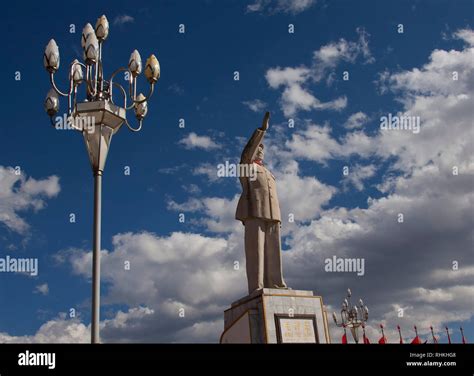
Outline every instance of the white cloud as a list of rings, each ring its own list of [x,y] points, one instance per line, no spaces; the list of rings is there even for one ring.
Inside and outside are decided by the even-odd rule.
[[[266,79],[271,88],[276,89],[283,85],[284,89],[281,99],[282,110],[286,116],[292,116],[300,110],[308,111],[312,109],[326,109],[339,110],[345,108],[347,104],[347,97],[341,97],[331,101],[323,103],[302,86],[310,77],[311,71],[307,68],[303,67],[293,68],[289,67],[283,68],[278,67],[270,69],[266,72]]]
[[[267,81],[271,88],[276,89],[282,86],[291,86],[295,84],[301,84],[305,82],[309,77],[311,70],[305,67],[300,67],[294,68],[290,67],[282,68],[279,67],[270,69],[266,73],[266,77]]]
[[[338,111],[344,109],[347,105],[347,98],[344,96],[326,102],[322,102],[311,93],[308,87],[311,82],[318,83],[323,77],[327,77],[329,84],[333,82],[335,78],[333,71],[341,61],[352,63],[361,55],[366,63],[370,63],[374,61],[368,46],[368,34],[363,28],[358,28],[357,31],[359,38],[357,42],[347,41],[342,38],[338,41],[329,43],[313,53],[313,59],[310,67],[302,65],[295,67],[278,67],[268,69],[265,76],[270,88],[277,89],[283,88],[281,96],[281,107],[286,117],[293,116],[302,110],[306,111],[315,110],[334,110]]]
[[[191,132],[186,136],[182,138],[178,143],[182,145],[187,149],[195,149],[200,148],[206,150],[213,150],[221,147],[216,143],[208,136],[198,136],[195,132]]]
[[[413,95],[419,94],[458,95],[472,89],[474,82],[472,70],[468,68],[472,58],[472,49],[467,49],[462,52],[454,50],[449,51],[441,50],[434,50],[430,57],[430,62],[421,68],[414,68],[411,70],[383,76],[389,80],[388,85],[394,90],[402,90],[408,88]],[[463,75],[457,80],[453,79],[453,71]]]
[[[192,172],[193,175],[203,175],[207,177],[209,181],[214,182],[218,180],[217,170],[217,166],[209,163],[202,163],[193,169]]]
[[[184,163],[182,164],[168,167],[160,168],[158,171],[159,173],[173,175],[171,174],[175,174],[184,169],[188,169],[190,167],[186,164]]]
[[[364,185],[363,181],[374,176],[376,171],[376,166],[372,164],[364,166],[358,164],[349,167],[348,175],[344,179],[346,186],[350,184],[354,186],[358,191],[362,191],[364,189]]]
[[[36,286],[34,291],[35,293],[39,293],[43,295],[48,295],[49,293],[49,287],[47,283],[43,283],[45,284],[38,285]]]
[[[470,29],[461,29],[454,33],[454,35],[455,37],[463,40],[471,46],[474,46],[474,31]]]
[[[393,92],[402,94],[401,100],[404,106],[401,115],[420,116],[420,133],[415,135],[410,132],[381,132],[377,140],[380,146],[378,153],[385,156],[396,156],[398,160],[395,167],[408,171],[415,165],[420,167],[433,162],[446,171],[455,165],[464,170],[471,170],[470,162],[472,159],[473,141],[472,121],[473,113],[471,104],[474,93],[474,68],[472,61],[474,47],[466,47],[462,50],[434,50],[429,57],[429,62],[422,67],[391,74],[385,74],[384,79],[385,83]],[[459,80],[453,80],[453,72],[458,72]]]
[[[215,197],[192,198],[182,203],[178,203],[173,200],[169,201],[167,208],[170,210],[181,212],[190,212],[192,213],[199,212],[202,217],[195,222],[205,227],[207,231],[215,233],[228,233],[234,231],[241,226],[240,223],[235,220],[235,210],[239,196],[238,194],[231,199]]]
[[[201,188],[197,185],[192,183],[190,184],[182,185],[182,188],[187,192],[191,194],[200,194],[201,192]]]
[[[353,154],[366,156],[374,152],[374,145],[371,138],[361,131],[352,132],[347,134],[339,141],[332,136],[331,132],[331,128],[328,123],[322,126],[310,123],[306,127],[293,133],[290,139],[286,140],[285,145],[292,157],[309,160],[324,164],[330,159],[347,157]]]
[[[202,201],[196,198],[192,198],[190,199],[184,203],[179,204],[174,201],[175,200],[170,200],[167,205],[168,210],[172,210],[182,212],[194,212],[199,210],[202,209],[203,205]]]
[[[113,22],[114,25],[122,25],[128,23],[133,23],[135,19],[132,16],[124,14],[125,15],[120,15],[116,17],[115,18]]]
[[[316,4],[316,0],[254,0],[254,2],[247,5],[247,12],[267,12],[271,14],[278,13],[284,13],[297,14],[302,12],[310,8],[315,4]]]
[[[90,343],[91,338],[90,327],[81,322],[80,318],[68,319],[66,313],[60,313],[57,317],[48,321],[42,325],[35,334],[22,336],[13,336],[6,333],[0,333],[0,343]],[[118,311],[112,319],[107,319],[100,322],[101,342],[105,343],[110,341],[117,342],[129,342],[127,336],[127,331],[136,331],[140,321],[148,316],[154,314],[152,309],[141,307],[131,308],[126,312]],[[122,338],[115,339],[118,334]]]
[[[206,226],[207,230],[214,233],[227,233],[229,232],[240,233],[239,231],[242,227],[241,223],[235,219],[235,209],[237,206],[239,195],[235,195],[232,199],[213,197],[204,198],[203,200],[205,217],[202,219],[202,223]]]
[[[260,112],[266,109],[267,108],[267,104],[264,102],[258,99],[254,99],[256,100],[248,101],[243,101],[242,103],[250,109],[251,111],[256,112]]]
[[[351,115],[347,120],[344,125],[345,128],[350,129],[360,128],[365,124],[367,123],[369,119],[367,115],[364,113],[359,111]]]
[[[217,342],[220,333],[216,332],[217,326],[210,323],[222,319],[223,311],[231,299],[241,296],[246,290],[241,235],[237,238],[230,234],[227,239],[207,237],[198,234],[175,232],[167,236],[159,236],[147,232],[118,234],[113,237],[113,251],[102,251],[102,279],[108,286],[108,294],[102,298],[103,304],[124,304],[132,307],[124,321],[123,314],[118,314],[112,323],[104,323],[104,338],[113,341],[155,341],[212,341]],[[57,259],[70,264],[74,272],[87,278],[91,277],[91,252],[78,249],[69,249],[59,253]],[[208,332],[208,338],[186,338],[183,333],[198,333]],[[239,271],[234,269],[234,261],[239,261],[242,266]],[[124,260],[130,261],[130,270],[124,270]],[[180,317],[179,311],[182,307],[185,312],[185,318]],[[129,315],[133,312],[140,317],[134,318]],[[117,328],[122,328],[126,332],[121,334]],[[209,324],[215,331],[209,332]]]
[[[6,333],[0,333],[0,343],[85,343],[90,342],[90,329],[77,319],[67,320],[65,314],[61,314],[58,318],[48,321],[42,325],[34,335],[18,336],[13,336]]]
[[[436,163],[446,172],[456,166],[464,171],[472,169],[470,158],[472,148],[473,132],[470,126],[473,114],[470,102],[474,92],[474,70],[472,63],[473,47],[466,47],[462,51],[452,50],[435,50],[430,54],[429,62],[422,67],[396,73],[384,72],[381,79],[387,90],[404,94],[400,99],[404,107],[402,111],[393,114],[399,116],[418,116],[420,120],[420,134],[415,134],[410,131],[381,131],[372,137],[359,130],[349,132],[338,141],[332,137],[328,126],[321,127],[312,125],[295,133],[287,145],[295,156],[324,163],[329,158],[349,156],[353,154],[364,157],[375,156],[385,159],[396,158],[393,168],[411,172],[415,166],[422,167],[429,163]],[[453,80],[453,70],[459,73],[459,80]],[[310,146],[315,144],[316,148]]]
[[[429,280],[433,283],[439,283],[449,281],[461,281],[466,284],[474,279],[474,266],[468,267],[465,266],[460,269],[437,269],[433,270],[430,276]]]
[[[347,98],[344,96],[328,102],[321,102],[308,91],[304,89],[298,84],[290,85],[283,91],[281,99],[282,109],[286,117],[294,116],[298,111],[302,110],[309,111],[313,109],[322,110],[336,110],[336,111],[344,109],[347,105]]]
[[[284,223],[283,228],[285,235],[291,227],[288,221],[289,215],[293,214],[296,225],[301,222],[316,218],[320,215],[323,206],[327,205],[330,200],[338,190],[334,187],[324,184],[314,177],[310,176],[301,176],[299,169],[298,163],[295,161],[289,165],[281,166],[279,171],[274,171],[277,177],[278,191],[281,208],[282,219]],[[307,205],[309,201],[312,205]]]
[[[329,70],[333,70],[340,62],[345,62],[354,63],[359,56],[363,57],[365,63],[371,63],[375,61],[371,54],[368,44],[368,40],[370,36],[363,28],[357,28],[356,30],[359,38],[356,42],[348,41],[343,38],[336,42],[332,42],[323,46],[318,50],[313,53],[313,73],[315,81],[320,81],[326,74]]]
[[[322,126],[312,125],[308,125],[305,129],[294,133],[290,139],[286,141],[285,146],[289,149],[292,156],[301,159],[306,159],[320,161],[321,163],[337,154],[339,149],[339,144],[330,134],[331,130],[328,125]]]
[[[295,116],[299,110],[309,111],[313,109],[322,110],[334,110],[338,111],[344,109],[347,105],[347,98],[344,96],[328,102],[321,102],[308,91],[297,84],[295,84],[286,88],[283,92],[281,98],[281,105],[283,112],[286,117]]]
[[[59,178],[54,175],[41,180],[37,180],[31,177],[26,177],[23,171],[20,176],[16,174],[14,168],[0,166],[0,223],[3,223],[9,229],[18,233],[23,234],[28,230],[29,226],[27,222],[18,213],[30,210],[37,211],[43,209],[46,205],[46,199],[56,197],[60,190]]]
[[[144,324],[155,314],[155,310],[143,306],[139,306],[128,309],[126,312],[119,310],[112,319],[106,319],[100,323],[101,341],[103,343],[113,342],[118,343],[124,343],[137,342],[136,335],[144,335],[144,333],[147,329]],[[145,340],[140,342],[146,342]]]

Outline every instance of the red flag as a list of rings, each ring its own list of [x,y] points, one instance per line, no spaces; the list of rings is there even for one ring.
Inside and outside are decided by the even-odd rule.
[[[449,344],[451,344],[451,340],[449,331],[447,325],[445,328],[446,330],[448,341]]]
[[[422,344],[421,339],[420,340],[419,336],[417,336],[412,340],[411,344]]]
[[[401,329],[399,325],[397,325],[398,332],[399,334],[399,338],[400,344],[403,344],[403,341],[401,333]]]
[[[467,344],[467,342],[464,336],[463,329],[461,326],[460,329],[462,336],[462,342],[463,344]]]
[[[342,344],[347,344],[347,336],[345,332],[342,337]]]
[[[344,333],[342,337],[342,344],[346,344],[348,343],[347,340],[346,329],[345,325],[343,325],[344,331]]]
[[[386,344],[387,342],[387,340],[384,334],[384,329],[382,324],[380,324],[381,332],[382,332],[382,336],[379,340],[378,343],[381,344]]]
[[[414,326],[416,336],[415,337],[412,341],[411,344],[422,344],[420,337],[419,337],[417,332],[417,328],[418,327]]]
[[[366,335],[365,329],[365,325],[362,325],[363,331],[363,343],[366,344],[370,344],[370,342]]]

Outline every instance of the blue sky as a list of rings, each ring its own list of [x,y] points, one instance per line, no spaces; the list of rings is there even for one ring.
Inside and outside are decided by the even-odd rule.
[[[89,322],[90,281],[87,274],[87,253],[91,247],[92,213],[92,176],[82,138],[78,133],[53,130],[43,109],[44,98],[51,85],[42,64],[43,48],[52,37],[60,47],[61,65],[56,82],[64,89],[67,62],[79,57],[82,26],[105,13],[110,23],[110,35],[104,46],[105,75],[127,64],[131,52],[137,48],[144,59],[153,52],[160,61],[161,73],[142,132],[134,134],[124,129],[114,136],[104,175],[102,245],[108,253],[104,266],[102,319],[107,321],[103,337],[110,341],[196,342],[217,340],[223,309],[246,292],[244,270],[229,277],[233,287],[222,291],[202,283],[202,277],[213,273],[212,282],[227,278],[232,259],[242,260],[241,229],[233,220],[235,197],[241,191],[236,179],[216,179],[198,171],[213,173],[218,163],[238,161],[244,141],[259,124],[265,110],[272,111],[266,159],[277,176],[285,213],[297,212],[297,223],[286,227],[284,242],[284,269],[291,287],[318,290],[330,307],[338,307],[348,286],[374,308],[373,323],[384,322],[393,328],[400,322],[409,337],[412,324],[432,315],[433,326],[465,327],[466,336],[473,338],[472,306],[462,302],[473,296],[472,209],[472,153],[467,154],[472,110],[462,107],[451,116],[453,140],[442,136],[448,126],[428,117],[437,109],[450,116],[449,109],[424,103],[439,96],[442,104],[472,96],[472,51],[473,1],[421,1],[365,1],[359,4],[349,1],[276,1],[208,1],[108,2],[62,2],[52,9],[20,3],[10,4],[0,17],[5,28],[3,70],[8,106],[0,133],[0,167],[21,167],[23,178],[38,181],[38,189],[28,189],[25,181],[17,181],[0,206],[0,254],[39,258],[40,271],[37,277],[0,273],[0,331],[8,341],[18,336],[34,341],[45,331],[45,338],[73,340],[56,334],[67,327],[86,333]],[[421,135],[381,137],[379,116],[400,111],[421,116]],[[332,254],[367,258],[368,272],[362,279],[348,275],[326,275],[321,265]],[[377,227],[375,217],[397,212],[397,207],[413,214],[405,227]],[[453,159],[460,166],[461,178],[454,184],[431,176],[430,168],[440,168],[436,176],[444,176]],[[459,69],[462,88],[436,83],[442,72],[450,72]],[[124,258],[136,257],[134,276],[122,278],[115,268]],[[131,287],[148,277],[153,291],[126,291],[125,280]],[[453,260],[460,260],[460,276],[436,278],[448,271]],[[22,228],[5,222],[5,213],[17,215],[26,225]],[[118,310],[127,315],[127,330],[116,328]],[[347,124],[351,115],[363,113],[363,122],[351,129]],[[379,290],[386,269],[399,270],[386,278],[386,291]],[[181,321],[172,313],[182,306],[190,313]],[[76,308],[80,318],[63,318],[70,308]],[[216,261],[206,262],[206,249],[214,249]],[[401,320],[392,316],[402,306],[408,316]],[[346,179],[340,172],[345,165],[355,172]],[[34,292],[38,285],[48,284],[48,293]],[[190,240],[203,245],[186,253]],[[156,253],[169,255],[152,265]],[[57,330],[40,329],[48,320]],[[331,60],[325,55],[331,47],[337,51]],[[334,109],[336,98],[345,98],[344,104]],[[186,223],[178,222],[178,213],[186,213]],[[288,118],[295,119],[295,129],[287,128]],[[195,294],[181,286],[199,286]],[[291,72],[301,74],[299,81],[288,77]],[[287,33],[289,23],[295,25],[295,34]],[[185,34],[178,33],[178,24],[185,24]],[[69,223],[70,212],[76,214],[76,223]],[[185,129],[177,127],[180,118],[185,119]],[[351,75],[347,82],[341,78],[345,70]],[[131,176],[124,175],[124,166],[130,166]],[[355,227],[369,235],[352,234]],[[397,33],[398,24],[405,26],[403,34]],[[304,266],[298,261],[303,255],[308,260]],[[445,51],[441,56],[432,55],[434,50]],[[21,81],[15,80],[15,72],[21,72]],[[264,103],[256,112],[250,106]],[[329,109],[320,109],[320,103],[328,103]],[[239,81],[234,80],[235,70],[241,75]],[[142,92],[147,89],[141,76]],[[68,32],[73,23],[77,32]],[[334,338],[340,334],[332,327]]]

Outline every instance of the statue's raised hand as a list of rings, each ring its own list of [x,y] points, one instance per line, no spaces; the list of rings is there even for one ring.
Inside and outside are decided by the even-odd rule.
[[[270,112],[266,112],[262,122],[262,126],[259,128],[264,131],[266,131],[267,130],[269,126]]]

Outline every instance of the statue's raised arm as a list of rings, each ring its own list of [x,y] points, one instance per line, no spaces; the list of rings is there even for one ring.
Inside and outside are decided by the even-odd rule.
[[[254,160],[258,153],[259,146],[261,145],[265,132],[269,126],[270,112],[266,112],[263,119],[261,127],[256,129],[247,143],[242,153],[241,158],[241,164],[249,164]]]

